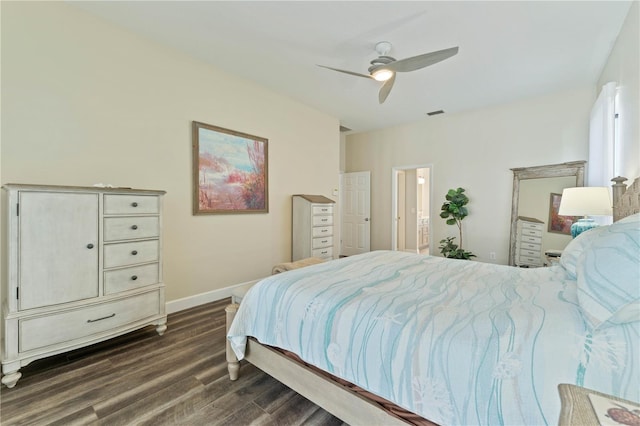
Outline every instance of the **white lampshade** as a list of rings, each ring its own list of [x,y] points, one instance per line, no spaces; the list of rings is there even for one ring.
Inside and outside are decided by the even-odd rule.
[[[564,188],[558,214],[564,216],[607,216],[612,215],[612,203],[609,195],[609,191],[607,187],[576,187],[572,188]]]

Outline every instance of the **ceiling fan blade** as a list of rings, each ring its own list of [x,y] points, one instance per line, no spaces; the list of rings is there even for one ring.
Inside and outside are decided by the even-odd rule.
[[[394,84],[395,80],[395,72],[392,77],[389,80],[385,81],[379,92],[379,102],[380,104],[384,103],[388,96]]]
[[[335,71],[351,75],[367,78],[371,79],[374,78],[369,75],[367,75],[355,72],[339,69],[321,65],[317,65],[317,66]]]
[[[408,72],[420,69],[434,64],[449,58],[457,54],[459,47],[455,47],[433,52],[398,60],[383,67],[396,72]]]

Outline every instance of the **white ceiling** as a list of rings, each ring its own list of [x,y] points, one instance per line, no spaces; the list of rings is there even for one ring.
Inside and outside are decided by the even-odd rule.
[[[630,1],[319,1],[81,1],[68,3],[132,31],[185,52],[232,74],[246,78],[338,118],[341,124],[356,131],[364,131],[424,119],[427,112],[442,109],[449,113],[494,105],[528,97],[595,84],[631,5]],[[374,44],[384,40],[394,44],[390,55],[398,59],[459,45],[459,55],[422,70],[398,74],[393,90],[384,104],[378,105],[377,94],[381,83],[320,68],[318,64],[365,73],[371,59],[376,57]]]

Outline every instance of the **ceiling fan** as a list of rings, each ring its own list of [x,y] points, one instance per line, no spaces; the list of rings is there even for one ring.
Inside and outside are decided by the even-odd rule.
[[[376,80],[384,82],[379,92],[379,103],[381,104],[385,102],[395,82],[395,74],[398,72],[408,72],[418,70],[449,58],[458,53],[458,46],[398,60],[392,57],[387,55],[390,51],[392,46],[390,42],[382,41],[375,44],[375,49],[379,56],[371,61],[371,65],[368,69],[369,75],[330,67],[322,65],[318,65],[320,67],[352,75]]]

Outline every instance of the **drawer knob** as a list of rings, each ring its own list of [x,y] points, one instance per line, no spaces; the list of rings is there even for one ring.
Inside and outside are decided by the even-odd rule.
[[[87,320],[87,323],[91,323],[103,320],[110,318],[115,317],[116,314],[115,313],[111,313],[113,314],[107,316],[95,319],[92,320],[92,319]]]
[[[130,205],[135,208],[136,207],[138,206],[138,203],[136,202],[134,202]]]
[[[93,247],[95,246],[91,243],[90,243],[85,246],[89,249],[95,248]]]
[[[136,280],[139,278],[135,275],[134,274],[131,278],[131,280],[135,281]]]
[[[130,253],[135,256],[136,255],[138,254],[137,250],[134,250]]]
[[[137,230],[138,228],[138,226],[136,225],[132,225],[131,228],[133,230]]]
[[[324,229],[320,232],[328,232],[328,230],[326,229]]]

